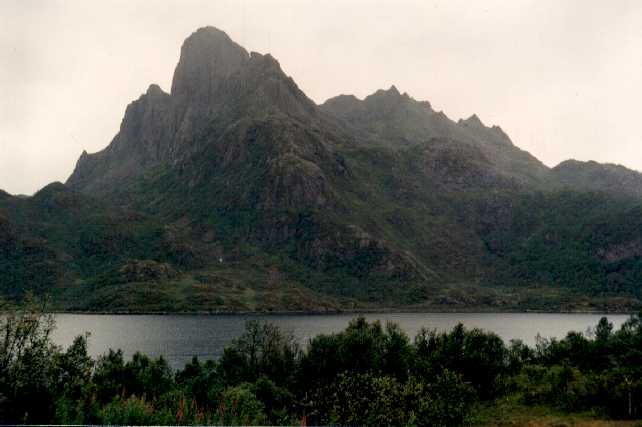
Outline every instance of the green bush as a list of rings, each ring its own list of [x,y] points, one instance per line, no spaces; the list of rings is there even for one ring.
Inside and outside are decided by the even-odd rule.
[[[261,425],[265,424],[266,418],[264,411],[264,406],[257,398],[253,392],[250,384],[240,384],[240,385],[226,389],[222,394],[218,407],[219,422],[224,425]]]
[[[140,398],[135,396],[131,396],[127,398],[118,398],[103,407],[99,414],[100,420],[102,424],[111,425],[145,425],[162,424],[162,422],[158,422],[159,418],[165,418],[156,413],[155,409],[151,403],[147,402],[144,398]]]

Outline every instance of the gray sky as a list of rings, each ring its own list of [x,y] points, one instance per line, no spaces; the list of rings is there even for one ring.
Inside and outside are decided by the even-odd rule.
[[[188,1],[72,1],[0,0],[0,188],[10,192],[30,194],[50,182],[66,180],[83,148],[92,153],[105,147],[116,134],[127,104],[142,94],[150,83],[157,83],[168,92],[182,41],[198,27],[213,24],[249,50],[272,53],[308,96],[318,103],[343,92],[361,97],[392,84],[419,100],[428,100],[454,120],[477,113],[486,124],[499,124],[517,144],[551,166],[567,158],[619,163],[642,171],[642,128],[640,121],[642,94],[642,2],[638,0],[526,0],[308,1],[226,0]]]

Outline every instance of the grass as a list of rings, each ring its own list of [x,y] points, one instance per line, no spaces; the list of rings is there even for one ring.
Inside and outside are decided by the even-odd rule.
[[[609,420],[601,414],[591,413],[575,413],[571,414],[546,406],[527,406],[520,404],[518,396],[512,395],[505,398],[499,399],[493,402],[481,405],[476,416],[475,424],[481,427],[576,427],[642,427],[642,420],[624,421]]]

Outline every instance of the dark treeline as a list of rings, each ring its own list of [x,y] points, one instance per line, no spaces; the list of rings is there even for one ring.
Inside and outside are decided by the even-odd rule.
[[[508,396],[516,396],[522,405],[543,405],[569,412],[590,411],[604,417],[627,419],[642,416],[642,324],[640,316],[633,316],[616,332],[604,317],[589,336],[573,332],[560,340],[539,340],[533,349],[516,340],[506,345],[497,335],[459,325],[446,334],[424,329],[412,340],[395,324],[368,323],[364,318],[357,318],[341,333],[317,336],[301,349],[293,337],[270,323],[248,322],[244,334],[227,347],[219,360],[202,362],[195,358],[181,370],[173,372],[163,358],[152,359],[140,353],[125,361],[121,351],[111,351],[94,361],[87,353],[87,337],[81,335],[64,351],[49,340],[54,326],[52,318],[33,305],[7,311],[0,321],[0,423],[188,424],[383,425],[449,426],[475,424],[477,408]]]

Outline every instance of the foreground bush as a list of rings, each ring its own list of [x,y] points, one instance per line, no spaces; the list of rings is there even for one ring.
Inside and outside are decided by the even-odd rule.
[[[463,425],[469,418],[474,400],[474,390],[462,381],[461,376],[445,370],[429,384],[415,378],[411,378],[403,384],[389,376],[379,377],[368,374],[341,374],[331,386],[318,392],[310,403],[313,412],[310,418],[319,424],[340,425],[396,425],[441,426]]]
[[[219,360],[202,363],[196,357],[181,370],[173,372],[163,358],[153,359],[138,353],[126,361],[121,351],[111,351],[94,361],[87,353],[87,336],[78,337],[66,351],[52,344],[53,317],[44,314],[42,305],[31,303],[19,308],[5,306],[6,315],[0,318],[0,423],[130,424],[199,425],[304,424],[438,426],[466,425],[473,422],[477,405],[512,393],[525,405],[547,405],[565,411],[591,411],[615,418],[634,418],[642,416],[642,321],[635,315],[617,331],[603,318],[590,336],[571,332],[562,340],[540,340],[534,349],[516,340],[507,347],[497,335],[459,325],[449,332],[422,330],[412,342],[397,325],[354,319],[343,332],[315,337],[302,350],[291,335],[268,323],[247,322],[245,333],[228,346]]]

